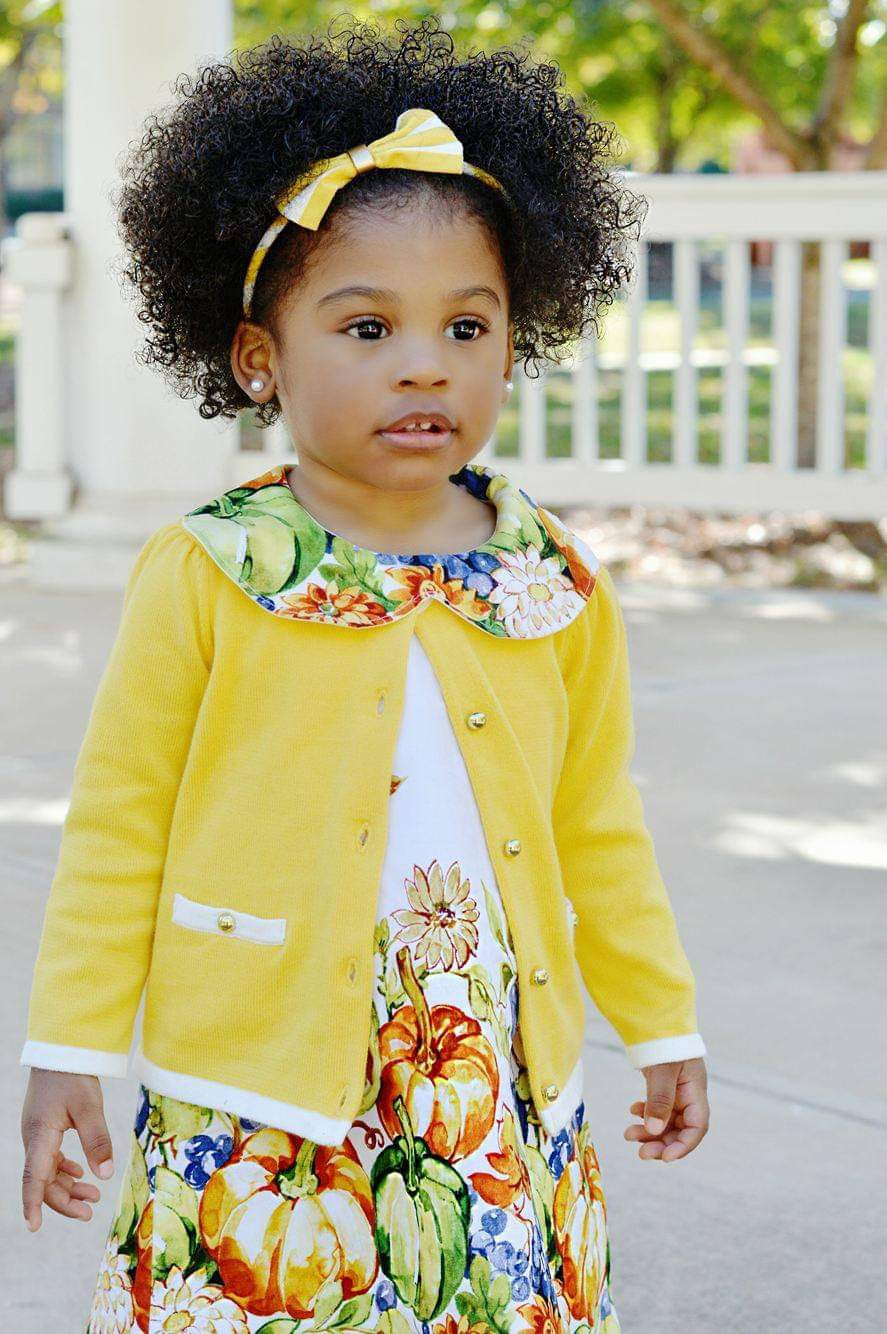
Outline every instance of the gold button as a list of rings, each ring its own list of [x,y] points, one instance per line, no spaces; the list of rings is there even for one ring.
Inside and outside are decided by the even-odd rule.
[[[349,982],[354,983],[357,975],[357,960],[353,957],[348,960],[347,974]]]
[[[549,980],[549,974],[547,970],[543,968],[536,968],[531,975],[532,982],[537,985],[545,985]]]
[[[479,729],[483,727],[487,721],[486,716],[482,711],[476,711],[467,716],[467,724],[470,728]]]
[[[377,702],[377,713],[380,714],[384,711],[386,700],[385,692],[381,692],[378,697]]]
[[[556,1100],[559,1095],[560,1090],[556,1084],[548,1084],[542,1089],[544,1097],[547,1101],[552,1102]]]
[[[346,1103],[348,1091],[345,1088],[341,1093],[339,1101],[339,1106],[344,1107]]]
[[[369,831],[367,826],[363,826],[358,835],[358,841],[361,846],[365,845],[367,840]]]
[[[521,849],[521,843],[519,839],[514,838],[507,841],[504,845],[504,851],[510,855],[516,855],[520,853]]]
[[[236,920],[233,914],[229,912],[219,912],[217,919],[217,925],[219,929],[224,932],[229,932],[235,929],[236,924]]]

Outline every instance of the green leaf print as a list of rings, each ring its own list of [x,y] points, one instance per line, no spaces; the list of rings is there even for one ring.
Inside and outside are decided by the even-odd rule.
[[[188,514],[186,525],[199,539],[221,567],[252,586],[257,592],[267,595],[298,584],[317,566],[325,551],[326,533],[308,514],[294,510],[290,489],[278,483],[260,488],[237,488]]]
[[[383,1312],[375,1328],[375,1334],[412,1334],[413,1327],[407,1320],[401,1311],[391,1308]]]
[[[121,1186],[117,1212],[112,1230],[119,1243],[121,1248],[126,1248],[148,1199],[149,1189],[146,1164],[143,1150],[133,1131],[130,1131],[131,1141],[130,1152]]]
[[[371,1025],[365,1069],[365,1078],[363,1095],[359,1109],[359,1115],[363,1115],[366,1111],[376,1103],[381,1085],[381,1055],[379,1045],[379,1020],[374,1003],[371,1007]]]
[[[496,1007],[496,999],[489,973],[482,964],[476,963],[462,971],[468,982],[468,993],[470,1006],[475,1017],[483,1023],[493,1019]]]
[[[489,1023],[494,1031],[499,1049],[503,1056],[508,1057],[511,1045],[511,1037],[503,1022],[504,1003],[496,994],[489,972],[482,964],[476,963],[461,972],[467,981],[469,1005],[475,1017],[482,1023]]]
[[[504,952],[509,958],[513,956],[513,951],[498,897],[491,893],[485,882],[481,879],[487,914],[492,932],[496,941]]]
[[[511,1299],[511,1288],[507,1275],[501,1273],[490,1283],[491,1270],[489,1262],[484,1255],[477,1253],[473,1258],[469,1272],[472,1292],[457,1292],[456,1302],[460,1315],[467,1316],[469,1325],[486,1324],[498,1334],[509,1334],[512,1328],[507,1309]]]
[[[528,1144],[523,1149],[530,1179],[532,1203],[544,1237],[547,1257],[549,1261],[555,1262],[559,1259],[553,1222],[553,1210],[555,1190],[555,1181],[550,1168],[544,1156],[536,1146]]]
[[[373,1304],[373,1290],[344,1302],[336,1313],[335,1318],[325,1327],[332,1329],[345,1328],[350,1329],[359,1328],[368,1317]]]
[[[256,1334],[292,1334],[300,1328],[300,1323],[292,1320],[288,1317],[274,1317],[272,1320],[264,1324],[256,1330]]]
[[[317,1329],[326,1328],[332,1317],[341,1307],[343,1300],[343,1287],[341,1279],[331,1274],[319,1290],[313,1305],[312,1324]]]
[[[382,918],[376,927],[375,934],[375,941],[377,948],[383,951],[387,949],[390,937],[390,927],[387,918]]]
[[[186,1272],[199,1238],[197,1193],[172,1169],[159,1164],[155,1170],[153,1228],[156,1241],[153,1266],[155,1278],[164,1279],[174,1264]]]
[[[214,1113],[211,1109],[151,1092],[149,1102],[148,1125],[151,1134],[157,1140],[173,1139],[178,1140],[190,1139],[205,1129],[212,1119]]]
[[[414,1135],[403,1099],[398,1095],[393,1105],[404,1132],[376,1158],[370,1175],[376,1209],[375,1238],[381,1265],[400,1297],[424,1321],[431,1321],[445,1308],[463,1279],[467,1261],[470,1212],[470,1198],[466,1182],[452,1164],[432,1154],[423,1138]]]

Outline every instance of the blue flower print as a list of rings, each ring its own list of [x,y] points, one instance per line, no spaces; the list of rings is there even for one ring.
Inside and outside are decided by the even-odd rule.
[[[396,1306],[396,1296],[393,1284],[387,1279],[383,1279],[379,1283],[376,1289],[375,1296],[376,1305],[381,1313]]]
[[[255,594],[255,599],[258,604],[271,611],[275,611],[275,605],[272,599],[269,598],[262,594]]]
[[[185,1154],[189,1161],[184,1172],[184,1178],[194,1189],[203,1189],[213,1172],[227,1161],[233,1149],[233,1138],[226,1133],[215,1136],[200,1134],[191,1139],[185,1146]]]
[[[509,1272],[515,1253],[515,1247],[510,1241],[504,1240],[493,1247],[489,1255],[491,1265],[494,1269]]]
[[[470,1235],[469,1242],[469,1263],[474,1254],[479,1254],[488,1259],[491,1250],[495,1243],[489,1233],[483,1230],[479,1230]]]
[[[557,1296],[544,1248],[543,1239],[540,1227],[536,1224],[532,1227],[530,1237],[530,1279],[532,1290],[541,1293],[544,1297],[553,1302]]]
[[[489,485],[489,480],[466,466],[465,466],[455,473],[450,475],[449,480],[453,481],[458,478],[468,492],[475,497],[484,497]]]
[[[496,1236],[504,1230],[507,1224],[507,1217],[503,1209],[493,1208],[484,1213],[481,1220],[484,1228],[491,1236]]]
[[[529,1298],[531,1290],[529,1280],[524,1276],[518,1276],[512,1283],[511,1291],[513,1300],[517,1302],[525,1301]]]
[[[565,1166],[571,1155],[571,1138],[569,1130],[564,1128],[551,1138],[552,1147],[548,1160],[549,1166],[555,1179],[558,1180],[562,1174]]]
[[[265,1128],[266,1124],[259,1121],[255,1121],[242,1117],[238,1117],[239,1123],[244,1131],[251,1133],[257,1130]]]
[[[136,1137],[140,1137],[147,1123],[149,1112],[149,1103],[148,1092],[144,1085],[139,1085],[138,1102],[134,1130]]]

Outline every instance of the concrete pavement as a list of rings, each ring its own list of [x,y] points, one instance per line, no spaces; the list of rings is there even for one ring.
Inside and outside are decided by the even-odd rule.
[[[887,985],[887,600],[871,594],[725,588],[679,590],[620,584],[629,632],[638,741],[633,768],[698,987],[699,1021],[708,1049],[711,1131],[693,1155],[670,1164],[642,1161],[623,1135],[630,1102],[644,1094],[643,1078],[629,1066],[612,1028],[590,1007],[587,1044],[587,1091],[609,1210],[613,1266],[612,1293],[626,1334],[801,1334],[819,1328],[872,1334],[883,1327],[884,1258],[887,1253]],[[46,1212],[40,1233],[29,1235],[20,1217],[20,1108],[27,1072],[17,1065],[34,956],[76,756],[96,685],[117,625],[120,595],[39,591],[0,571],[0,863],[6,956],[0,1027],[4,1057],[2,1182],[4,1282],[0,1283],[0,1327],[21,1334],[76,1333],[82,1328],[116,1193],[136,1093],[133,1081],[103,1081],[119,1170],[87,1226]]]

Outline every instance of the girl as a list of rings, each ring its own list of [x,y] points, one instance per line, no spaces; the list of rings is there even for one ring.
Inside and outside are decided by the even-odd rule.
[[[154,361],[213,418],[253,405],[265,425],[282,413],[299,457],[239,483],[153,532],[138,554],[125,591],[122,618],[81,749],[37,961],[23,1061],[33,1067],[23,1117],[25,1218],[36,1229],[43,1203],[71,1218],[89,1218],[98,1193],[61,1149],[65,1128],[76,1127],[91,1169],[105,1179],[114,1171],[98,1076],[124,1075],[143,987],[136,1125],[87,1329],[287,1332],[302,1327],[464,1334],[469,1330],[616,1331],[604,1192],[582,1093],[583,980],[648,1086],[625,1138],[641,1140],[640,1155],[671,1161],[694,1149],[708,1129],[704,1045],[697,1029],[693,981],[628,767],[634,745],[625,628],[612,579],[582,540],[495,467],[471,462],[493,433],[514,366],[579,337],[627,276],[622,240],[638,213],[607,167],[608,133],[557,91],[558,71],[508,49],[455,62],[450,38],[427,19],[393,45],[365,28],[302,47],[277,39],[200,73],[164,122],[154,118],[128,166],[118,209]]]

